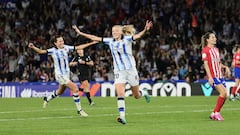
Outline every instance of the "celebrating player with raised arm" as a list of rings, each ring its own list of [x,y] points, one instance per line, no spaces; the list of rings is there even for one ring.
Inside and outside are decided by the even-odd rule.
[[[117,99],[117,104],[120,116],[117,118],[118,122],[123,123],[121,124],[126,124],[125,111],[125,102],[124,98],[125,94],[125,89],[126,83],[130,84],[133,95],[136,99],[141,98],[139,97],[144,96],[147,102],[150,102],[150,97],[146,89],[140,91],[139,88],[139,79],[138,72],[137,72],[135,59],[132,53],[132,49],[133,41],[138,39],[142,37],[152,26],[152,22],[148,20],[147,19],[144,29],[140,32],[136,34],[135,33],[135,28],[131,25],[116,25],[112,27],[112,37],[104,37],[104,38],[89,34],[81,32],[76,26],[72,26],[78,34],[94,41],[101,41],[105,44],[109,46],[113,58],[114,66],[114,80],[115,86],[117,93],[118,98]]]
[[[52,56],[54,63],[54,67],[55,79],[58,81],[59,85],[58,89],[55,91],[49,96],[44,98],[43,108],[45,108],[47,105],[49,101],[53,99],[59,95],[63,94],[67,86],[73,93],[73,99],[76,105],[78,114],[79,114],[84,117],[86,117],[89,115],[83,111],[81,106],[80,99],[78,92],[78,88],[77,85],[70,80],[70,71],[68,59],[68,52],[77,49],[82,49],[94,44],[98,43],[94,41],[93,42],[80,45],[76,46],[65,45],[63,37],[59,35],[57,35],[52,38],[52,43],[56,46],[45,50],[43,50],[35,46],[34,45],[33,43],[29,43],[29,48],[31,48],[36,52],[40,54],[47,54]]]

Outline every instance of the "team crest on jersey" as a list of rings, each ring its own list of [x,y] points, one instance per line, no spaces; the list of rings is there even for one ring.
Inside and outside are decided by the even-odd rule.
[[[207,57],[206,53],[203,53],[202,56],[202,58],[206,58]]]

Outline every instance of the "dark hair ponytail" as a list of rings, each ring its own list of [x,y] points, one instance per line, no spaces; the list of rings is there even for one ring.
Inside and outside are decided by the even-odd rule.
[[[206,47],[208,43],[207,44],[207,39],[209,39],[211,33],[212,35],[212,33],[215,34],[214,32],[207,32],[206,34],[201,37],[201,44],[202,48]]]
[[[240,49],[240,45],[236,45],[234,49],[234,52],[237,52],[238,49]]]
[[[57,38],[63,37],[60,35],[56,35],[54,36],[53,36],[51,40],[50,39],[51,44],[55,45],[55,42],[57,42]]]

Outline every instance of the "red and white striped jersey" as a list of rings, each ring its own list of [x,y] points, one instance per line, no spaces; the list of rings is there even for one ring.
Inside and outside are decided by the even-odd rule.
[[[236,61],[240,61],[240,53],[236,53],[238,52],[234,53],[233,60],[234,64],[233,62],[234,66],[235,67],[236,67],[240,68],[240,64],[237,64]]]
[[[215,47],[211,48],[207,46],[206,47],[202,49],[202,61],[207,61],[208,63],[209,68],[212,76],[214,78],[223,78],[223,76],[221,70],[221,59],[218,48]]]

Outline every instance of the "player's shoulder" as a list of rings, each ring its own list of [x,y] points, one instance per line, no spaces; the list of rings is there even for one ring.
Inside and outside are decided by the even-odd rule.
[[[52,47],[47,49],[48,52],[52,52],[58,49],[55,48],[57,47]]]
[[[131,35],[126,35],[122,37],[124,38],[122,39],[129,40],[133,40],[133,36]]]
[[[206,46],[206,47],[203,48],[201,54],[202,52],[202,59],[207,59],[207,58],[209,51],[210,48]]]
[[[103,42],[109,41],[107,42],[111,41],[114,41],[114,38],[112,37],[104,37],[103,40]]]
[[[207,52],[212,48],[210,48],[207,46],[203,48],[202,51],[203,52]]]
[[[63,48],[74,48],[74,46],[66,44],[62,45],[65,47]]]
[[[206,46],[201,50],[209,50],[211,48],[207,46]]]
[[[127,35],[123,36],[123,38],[132,38],[134,36],[130,35]]]

